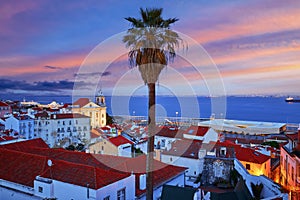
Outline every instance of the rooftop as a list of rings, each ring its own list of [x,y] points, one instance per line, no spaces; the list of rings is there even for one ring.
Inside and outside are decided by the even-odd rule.
[[[4,102],[0,101],[0,107],[8,107],[9,105]]]
[[[109,138],[109,141],[116,146],[119,146],[125,144],[133,144],[133,142],[124,137],[120,135],[118,136]]]
[[[207,132],[209,129],[209,127],[197,126],[190,126],[185,132],[185,134],[193,135],[198,136],[204,136]]]
[[[90,117],[81,114],[75,113],[66,113],[62,114],[53,114],[49,117],[52,119],[62,119],[77,118],[88,118]]]
[[[90,102],[90,99],[88,98],[79,98],[78,100],[73,103],[73,105],[78,105],[79,107],[83,107],[84,106]]]
[[[36,176],[40,175],[41,177],[53,179],[85,187],[88,182],[90,188],[96,189],[129,176],[132,171],[136,176],[136,195],[139,196],[145,194],[146,190],[139,190],[139,177],[141,174],[145,174],[146,164],[146,157],[145,155],[134,158],[130,158],[97,154],[91,154],[80,152],[69,151],[64,149],[49,148],[42,139],[31,140],[10,144],[0,146],[0,178],[3,179],[32,187]],[[168,165],[158,161],[154,161],[154,187],[164,184],[167,181],[184,172],[186,168]],[[49,159],[52,161],[51,172],[47,163]]]
[[[183,134],[184,131],[179,129],[176,127],[161,126],[157,126],[156,129],[156,134],[154,135],[159,136],[173,138],[182,138]]]
[[[204,126],[211,127],[217,130],[232,131],[238,133],[260,134],[265,134],[280,133],[282,127],[286,126],[286,124],[284,123],[263,122],[255,121],[245,121],[237,120],[217,119],[213,119],[215,120],[204,121],[199,123],[200,126]]]

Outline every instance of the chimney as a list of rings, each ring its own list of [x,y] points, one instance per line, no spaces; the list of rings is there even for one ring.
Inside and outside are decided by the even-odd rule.
[[[145,190],[146,188],[146,174],[141,174],[139,177],[139,189],[141,190]]]

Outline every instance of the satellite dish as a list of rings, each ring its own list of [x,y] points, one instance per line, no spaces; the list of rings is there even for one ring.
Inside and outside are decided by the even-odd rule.
[[[50,159],[47,161],[48,166],[51,167],[53,163],[52,162]]]

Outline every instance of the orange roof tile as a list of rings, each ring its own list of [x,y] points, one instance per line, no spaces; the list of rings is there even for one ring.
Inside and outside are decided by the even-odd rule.
[[[116,146],[118,146],[129,143],[129,144],[133,144],[133,142],[124,137],[120,135],[116,137],[109,138],[109,141]]]
[[[204,136],[207,132],[209,129],[209,127],[195,126],[190,126],[185,132],[185,134],[200,136]]]
[[[89,98],[79,98],[78,100],[73,103],[73,105],[80,105],[78,106],[82,107],[86,105],[90,102]]]

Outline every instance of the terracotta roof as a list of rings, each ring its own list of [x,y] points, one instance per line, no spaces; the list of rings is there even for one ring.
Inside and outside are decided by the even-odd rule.
[[[204,136],[206,134],[209,129],[209,127],[197,126],[190,126],[185,132],[185,134],[199,136]]]
[[[90,102],[89,98],[79,98],[78,100],[73,103],[73,105],[80,105],[78,106],[82,107],[86,105]]]
[[[249,148],[239,147],[235,147],[235,150],[236,158],[241,161],[249,162],[254,163],[261,164],[265,162],[269,159],[270,159],[270,156],[265,155],[254,150]]]
[[[21,152],[3,148],[0,148],[0,178],[6,180],[24,185],[28,186],[33,187],[34,181],[36,177],[36,176],[41,174],[45,171],[47,164],[47,158],[45,157],[40,156]]]
[[[103,164],[93,156],[93,154],[84,153],[84,152],[69,151],[64,149],[58,148],[27,148],[22,150],[24,152],[38,155],[45,156],[52,159],[70,162],[80,164],[87,165],[95,167],[99,167],[103,169],[110,169],[108,166]]]
[[[105,131],[106,129],[106,131],[110,131],[111,128],[104,126],[106,127],[101,127],[101,129]]]
[[[163,154],[189,158],[198,159],[199,148],[200,150],[202,146],[202,141],[194,140],[178,140],[172,143],[172,148],[168,151],[163,151]]]
[[[297,141],[298,139],[298,133],[293,133],[295,134],[286,134],[286,137],[292,140],[293,141]]]
[[[40,139],[35,139],[1,146],[0,151],[0,178],[32,187],[35,179],[37,175],[44,177],[86,187],[87,182],[90,188],[96,189],[124,178],[128,177],[131,174],[126,172],[133,172],[136,176],[136,195],[139,196],[144,194],[147,190],[139,190],[139,176],[145,173],[146,165],[146,156],[144,155],[134,158],[130,158],[113,156],[96,154],[96,155],[79,152],[68,151],[64,149],[52,149],[44,147],[45,143]],[[154,169],[160,169],[154,171],[154,187],[162,185],[169,180],[184,172],[186,168],[168,165],[154,160]],[[50,158],[52,162],[51,173],[47,162]],[[12,148],[18,149],[13,151]]]
[[[8,107],[9,105],[4,102],[0,101],[0,107]]]
[[[96,155],[98,159],[117,170],[134,173],[136,176],[136,196],[138,197],[144,194],[145,194],[146,190],[140,190],[139,187],[139,179],[140,175],[145,174],[146,168],[146,155],[142,155],[134,158],[119,157],[115,156],[99,155],[100,154]],[[163,163],[156,160],[154,160],[153,165],[154,166],[153,181],[154,187],[157,187],[162,185],[166,182],[184,172],[187,168],[169,165]]]
[[[49,116],[47,112],[45,111],[41,112],[40,112],[34,115],[35,117],[36,118],[40,118],[38,117],[44,118],[48,118]]]
[[[116,137],[109,138],[109,141],[116,146],[118,146],[129,143],[129,144],[133,144],[133,142],[124,137],[120,135]]]
[[[7,141],[16,139],[18,139],[10,136],[0,136],[0,142],[3,141]]]
[[[77,118],[88,118],[90,117],[81,114],[75,113],[66,113],[62,114],[52,114],[50,118],[53,119],[62,119]]]
[[[120,173],[115,171],[102,169],[102,168],[85,165],[78,164],[62,161],[55,160],[52,167],[47,169],[41,176],[47,178],[54,179],[60,181],[69,183],[80,186],[87,187],[87,183],[89,188],[96,189],[96,190],[110,184],[130,176],[130,173]]]
[[[4,148],[13,150],[24,151],[29,148],[49,148],[47,144],[40,138],[37,139],[27,140],[26,141],[18,142],[2,145],[1,144],[0,148]]]
[[[156,127],[156,131],[155,135],[158,136],[173,138],[182,138],[183,134],[183,131],[177,128],[178,127],[173,127],[164,126],[160,127]]]
[[[121,173],[114,171],[91,166],[74,163],[60,160],[51,160],[53,164],[50,168],[47,164],[49,157],[33,154],[10,150],[1,148],[0,151],[0,178],[3,179],[14,182],[32,187],[36,176],[40,175],[41,177],[48,178],[68,183],[85,187],[86,187],[88,183],[90,188],[97,189],[127,177],[131,174],[127,173]]]

